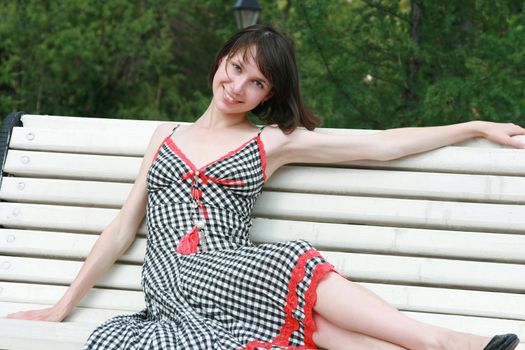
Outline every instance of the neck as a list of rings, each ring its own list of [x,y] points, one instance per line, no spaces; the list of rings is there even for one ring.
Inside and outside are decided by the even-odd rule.
[[[207,129],[212,129],[233,128],[251,125],[247,117],[247,113],[233,114],[226,114],[222,112],[217,109],[212,101],[202,116],[198,118],[194,124],[199,127]]]

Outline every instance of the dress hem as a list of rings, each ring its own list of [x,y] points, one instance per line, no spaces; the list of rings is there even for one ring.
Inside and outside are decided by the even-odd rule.
[[[258,340],[254,340],[247,343],[245,347],[237,349],[240,350],[253,350],[257,348],[270,349],[274,346],[289,350],[318,349],[313,340],[313,334],[316,330],[316,326],[313,317],[313,309],[317,300],[317,295],[316,290],[318,284],[327,273],[335,270],[334,266],[327,262],[319,264],[315,267],[311,281],[305,293],[304,320],[304,346],[288,346],[292,333],[299,327],[299,321],[292,317],[292,313],[297,305],[297,297],[296,288],[298,284],[304,276],[305,272],[305,266],[308,259],[321,256],[318,251],[313,248],[300,256],[298,261],[292,272],[292,275],[289,282],[289,293],[287,297],[285,309],[286,317],[285,321],[278,336],[270,342],[263,342]]]

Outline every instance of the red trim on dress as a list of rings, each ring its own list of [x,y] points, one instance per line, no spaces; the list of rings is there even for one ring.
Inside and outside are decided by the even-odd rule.
[[[160,152],[160,151],[166,140],[169,136],[167,136],[160,144],[158,147],[156,152],[153,158],[152,163],[157,159],[158,155]]]
[[[264,144],[261,139],[259,135],[261,134],[257,135],[257,141],[259,149],[260,156],[261,162],[262,171],[263,175],[263,180],[265,183],[267,179],[266,172],[266,153],[265,149]]]
[[[322,263],[316,266],[314,271],[312,280],[310,285],[305,295],[306,302],[305,303],[305,311],[304,309],[305,317],[304,321],[305,329],[305,346],[306,348],[310,347],[316,350],[317,346],[313,340],[313,334],[317,328],[315,322],[313,318],[313,307],[315,306],[317,299],[317,294],[316,292],[318,284],[322,278],[326,275],[327,272],[335,271],[334,266],[327,262],[326,263]]]
[[[171,149],[180,156],[181,159],[194,171],[201,171],[215,163],[231,156],[238,152],[245,147],[248,143],[253,141],[253,140],[258,138],[258,136],[255,136],[248,140],[238,147],[228,152],[222,156],[198,168],[184,153],[177,145],[171,137],[167,137],[167,142]]]
[[[274,340],[269,343],[256,340],[247,343],[245,348],[241,350],[252,350],[256,348],[262,348],[269,349],[273,346],[285,347],[282,349],[317,349],[316,345],[313,341],[313,334],[316,330],[316,326],[313,317],[313,308],[317,299],[316,289],[319,282],[328,272],[336,270],[329,262],[321,263],[315,267],[310,285],[305,294],[305,302],[304,311],[305,317],[304,321],[305,333],[304,337],[305,343],[305,347],[298,347],[288,346],[292,333],[300,327],[299,321],[293,317],[293,312],[298,303],[297,287],[305,275],[306,271],[305,267],[308,260],[314,257],[322,256],[316,249],[312,248],[300,256],[292,272],[288,287],[288,293],[284,310],[286,314],[284,323],[279,334]]]

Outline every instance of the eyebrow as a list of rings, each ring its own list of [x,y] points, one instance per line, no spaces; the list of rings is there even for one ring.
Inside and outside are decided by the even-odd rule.
[[[257,78],[256,80],[260,81],[260,82],[269,86],[269,85],[268,81],[263,78]],[[239,64],[243,70],[245,66],[244,63],[245,62],[243,58],[241,57],[239,60]],[[255,62],[255,57],[254,60]],[[257,68],[259,69],[258,66]]]

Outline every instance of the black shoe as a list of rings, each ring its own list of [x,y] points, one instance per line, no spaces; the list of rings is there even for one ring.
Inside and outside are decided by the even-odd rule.
[[[506,334],[504,335],[500,335],[494,336],[488,344],[483,350],[511,350],[516,348],[520,341],[518,337],[514,334]]]

